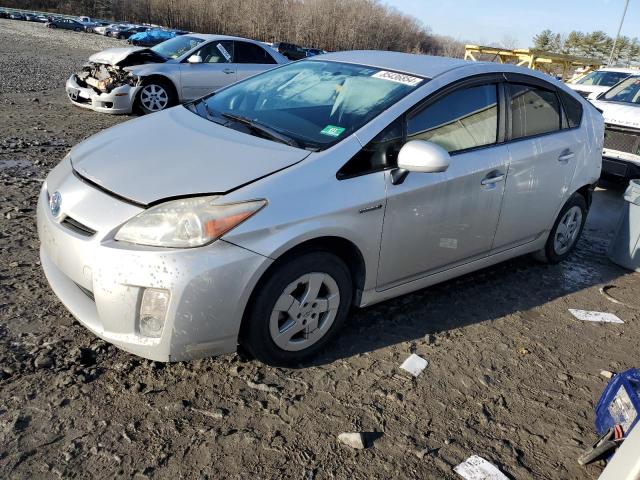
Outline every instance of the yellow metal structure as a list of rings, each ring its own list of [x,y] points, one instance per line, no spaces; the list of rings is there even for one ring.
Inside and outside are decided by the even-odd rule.
[[[603,61],[598,59],[571,55],[553,53],[541,50],[533,49],[505,49],[498,47],[492,47],[477,45],[465,45],[465,60],[479,61],[485,59],[488,55],[490,61],[497,61],[501,63],[510,63],[542,71],[551,75],[561,74],[562,81],[567,81],[570,73],[576,69],[581,67],[581,76],[586,74],[593,70],[596,70],[602,66]]]

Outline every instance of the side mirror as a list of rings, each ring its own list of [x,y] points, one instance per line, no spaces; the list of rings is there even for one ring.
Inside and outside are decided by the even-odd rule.
[[[402,183],[409,172],[433,173],[446,171],[450,165],[451,159],[450,154],[442,147],[432,142],[421,140],[412,140],[403,145],[398,154],[398,168],[392,172],[392,178],[393,184],[398,184]]]
[[[194,54],[195,55],[191,55],[187,60],[188,63],[193,64],[199,64],[203,63],[203,60],[201,56]]]

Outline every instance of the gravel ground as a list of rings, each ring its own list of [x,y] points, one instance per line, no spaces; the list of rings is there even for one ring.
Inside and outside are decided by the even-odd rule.
[[[100,341],[75,322],[51,292],[40,270],[34,208],[41,181],[72,145],[98,131],[128,119],[97,114],[70,106],[63,91],[64,80],[95,51],[123,43],[93,35],[47,30],[42,25],[0,20],[0,473],[0,478],[300,478],[307,479],[458,478],[451,468],[474,453],[485,457],[512,478],[596,479],[602,466],[579,467],[575,459],[593,440],[593,408],[605,384],[598,371],[633,368],[640,336],[639,277],[610,264],[604,253],[620,206],[620,190],[597,190],[586,232],[569,261],[559,266],[542,266],[525,257],[353,313],[341,338],[310,367],[292,370],[271,368],[235,355],[187,363],[161,364],[136,358]],[[581,323],[569,316],[568,307],[613,312],[626,321],[625,325]],[[416,380],[403,375],[397,366],[413,351],[430,360],[427,368]],[[369,449],[355,450],[337,442],[337,434],[354,431],[368,432]],[[609,292],[629,306],[613,303],[598,291],[603,285],[613,285]]]

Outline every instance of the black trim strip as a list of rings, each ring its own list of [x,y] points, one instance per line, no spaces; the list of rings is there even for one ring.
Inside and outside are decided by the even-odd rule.
[[[72,167],[72,172],[79,180],[100,191],[125,203],[133,205],[140,208],[146,209],[168,201],[202,196],[217,195],[223,196],[233,192],[253,183],[275,174],[293,166],[303,161],[312,153],[310,151],[305,157],[294,163],[273,171],[264,175],[246,182],[224,192],[201,192],[165,197],[146,204],[132,200],[128,198],[115,193],[109,190],[97,183],[83,176]]]
[[[142,208],[146,208],[146,205],[135,201],[117,194],[105,188],[99,184],[81,175],[72,165],[72,171],[75,177],[79,179],[79,180],[100,191],[125,203],[126,203]]]

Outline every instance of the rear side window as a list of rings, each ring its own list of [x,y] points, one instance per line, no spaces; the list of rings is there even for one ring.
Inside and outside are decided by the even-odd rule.
[[[520,84],[508,84],[510,95],[511,127],[511,138],[515,139],[533,136],[558,131],[561,127],[560,105],[556,94],[552,91],[533,86]]]
[[[576,99],[569,94],[559,89],[559,94],[564,107],[565,112],[567,117],[567,121],[569,128],[577,127],[580,125],[583,111],[580,101]]]
[[[498,130],[497,85],[489,84],[464,88],[454,91],[431,104],[410,118],[407,123],[407,140],[426,140],[438,144],[450,152],[488,145],[496,143]]]
[[[272,64],[276,63],[269,53],[259,46],[258,45],[246,42],[241,42],[237,41],[235,44],[235,59],[236,63],[255,64]]]

